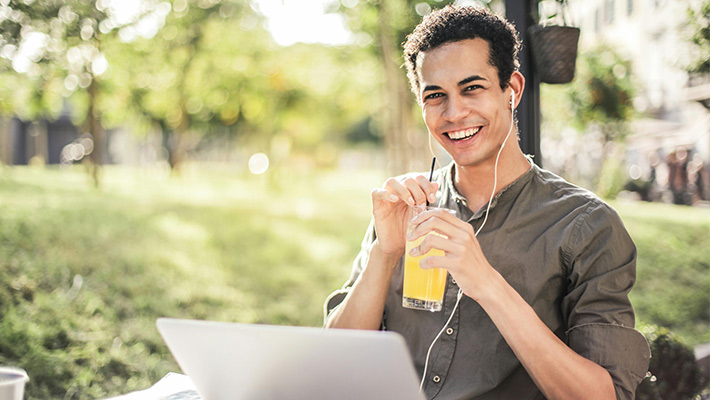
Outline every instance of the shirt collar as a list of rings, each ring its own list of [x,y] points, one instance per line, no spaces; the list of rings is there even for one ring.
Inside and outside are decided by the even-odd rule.
[[[454,184],[453,180],[455,172],[455,163],[452,161],[445,169],[445,185],[442,202],[449,207],[459,206],[459,211],[464,220],[477,219],[484,215],[487,208],[487,204],[473,214],[468,207],[466,198],[458,192]],[[498,192],[492,200],[490,208],[493,209],[499,202],[503,202],[508,198],[514,198],[511,196],[501,197],[507,192],[514,194],[518,193],[522,188],[526,182],[530,181],[537,168],[530,157],[526,156],[527,160],[531,165],[527,171],[511,183]]]

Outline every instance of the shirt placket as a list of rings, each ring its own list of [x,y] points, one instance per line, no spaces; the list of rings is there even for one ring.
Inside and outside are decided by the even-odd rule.
[[[459,305],[451,321],[442,333],[432,351],[429,367],[425,379],[424,391],[428,399],[433,399],[438,395],[446,380],[453,358],[457,337],[459,330],[459,320],[461,303]],[[453,311],[456,303],[456,299],[459,289],[454,279],[449,274],[448,278],[443,308],[442,310],[447,320]]]

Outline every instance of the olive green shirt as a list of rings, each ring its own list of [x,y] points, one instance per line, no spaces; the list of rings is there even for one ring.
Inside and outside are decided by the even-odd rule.
[[[635,281],[636,249],[617,213],[592,193],[568,183],[556,175],[532,165],[528,171],[496,195],[492,203],[488,220],[477,238],[487,260],[532,307],[542,321],[573,350],[609,370],[619,399],[633,399],[637,386],[647,373],[650,351],[644,336],[634,328],[634,312],[627,296]],[[543,396],[484,310],[471,298],[464,295],[448,328],[432,349],[423,391],[428,399],[539,399]],[[429,312],[402,308],[403,270],[401,260],[395,271],[387,296],[382,324],[383,329],[400,333],[408,344],[416,368],[421,377],[428,348],[449,317],[456,301],[458,287],[449,275],[442,312]],[[455,211],[458,217],[478,229],[485,215],[486,207],[474,213],[468,207],[464,198],[453,185],[454,164],[436,171],[434,177],[441,186],[437,194],[438,205]],[[330,312],[343,300],[365,266],[375,233],[371,223],[355,262],[351,276],[342,289],[333,293],[326,302],[326,313]]]

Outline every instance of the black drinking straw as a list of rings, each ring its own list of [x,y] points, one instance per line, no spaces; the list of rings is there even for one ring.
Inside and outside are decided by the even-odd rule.
[[[433,175],[436,159],[435,155],[432,159],[430,170],[429,179],[430,183],[431,182],[433,178]],[[426,205],[429,206],[428,196],[427,198]]]

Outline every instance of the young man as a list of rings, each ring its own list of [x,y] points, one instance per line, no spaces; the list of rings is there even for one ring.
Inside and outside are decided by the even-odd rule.
[[[518,35],[511,24],[480,8],[448,6],[427,16],[406,40],[405,56],[410,82],[421,106],[428,132],[453,157],[453,164],[436,171],[433,183],[420,174],[388,179],[383,188],[372,190],[373,221],[347,284],[327,299],[327,327],[392,330],[404,335],[419,373],[423,373],[428,348],[454,310],[450,324],[431,350],[422,388],[429,399],[631,399],[648,366],[649,348],[643,336],[634,329],[634,314],[627,295],[635,280],[636,249],[616,212],[595,196],[534,165],[518,147],[513,112],[523,94],[524,78],[517,70]],[[433,313],[402,308],[402,268],[408,207],[428,202],[456,211],[456,216],[441,210],[424,212],[412,221],[416,226],[408,238],[413,239],[434,231],[446,236],[429,235],[413,253],[418,256],[435,247],[446,254],[423,259],[422,267],[443,267],[450,273],[442,312]],[[459,289],[464,294],[457,309],[453,310]]]

